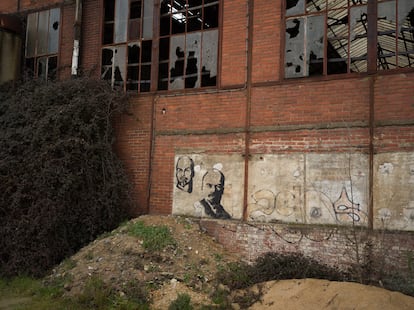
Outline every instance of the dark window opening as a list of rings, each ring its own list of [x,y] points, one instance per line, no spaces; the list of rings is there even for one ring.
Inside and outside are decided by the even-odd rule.
[[[101,78],[109,81],[113,87],[119,87],[129,91],[143,92],[151,90],[151,66],[153,12],[154,0],[104,0],[104,25],[102,43],[103,43],[101,69]]]
[[[216,85],[218,46],[219,6],[219,1],[203,0],[162,0],[160,7],[160,42],[159,59],[158,82],[158,89],[163,90],[170,90],[188,88],[196,88]]]

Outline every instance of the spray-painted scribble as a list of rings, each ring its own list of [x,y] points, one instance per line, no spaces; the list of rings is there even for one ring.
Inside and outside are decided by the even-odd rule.
[[[345,187],[344,187],[337,201],[334,202],[333,205],[337,221],[344,223],[351,222],[360,222],[365,215],[366,214],[360,210],[360,204],[357,204],[350,200],[347,192]]]
[[[177,160],[176,169],[176,181],[177,179],[176,187],[179,189],[188,193],[192,193],[193,187],[194,168],[194,164],[193,159],[187,156],[182,156]]]
[[[349,199],[347,191],[344,187],[338,199],[334,203],[326,194],[313,190],[306,191],[307,202],[303,208],[300,204],[300,200],[294,192],[288,191],[283,191],[276,194],[267,189],[263,189],[256,192],[252,195],[253,202],[248,206],[248,216],[250,220],[270,222],[279,220],[284,221],[292,221],[292,215],[296,222],[303,217],[306,208],[307,212],[306,217],[306,222],[315,224],[330,223],[340,223],[347,224],[351,223],[360,224],[365,223],[366,215],[361,209],[359,204],[354,203]]]
[[[295,192],[287,191],[283,191],[276,194],[267,189],[262,189],[253,193],[251,197],[254,201],[248,205],[248,219],[253,220],[267,222],[272,222],[289,219],[290,217],[294,222],[293,218],[299,213],[299,219],[301,211],[299,196]]]
[[[222,172],[216,169],[209,169],[204,175],[202,181],[202,191],[205,197],[193,205],[196,209],[196,213],[209,216],[213,218],[222,219],[228,219],[232,217],[229,215],[221,204],[221,200],[224,190],[224,186],[225,178]]]

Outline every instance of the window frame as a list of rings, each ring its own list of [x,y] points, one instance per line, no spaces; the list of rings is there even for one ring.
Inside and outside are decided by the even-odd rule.
[[[354,1],[357,3],[351,3],[351,0],[342,2],[346,3],[342,8],[338,6],[328,9],[329,0],[322,3],[323,7],[321,11],[312,10],[310,7],[308,12],[306,0],[299,0],[298,3],[303,3],[303,11],[289,14],[288,9],[296,8],[294,6],[288,7],[288,0],[282,1],[282,30],[285,34],[282,36],[281,53],[281,78],[285,80],[294,80],[298,78],[307,78],[341,76],[347,75],[364,74],[371,74],[377,72],[401,71],[412,70],[414,66],[405,68],[400,67],[397,61],[394,68],[382,70],[379,67],[379,62],[381,58],[377,50],[377,46],[380,35],[378,31],[379,17],[378,8],[381,4],[394,2],[395,10],[398,10],[400,3],[404,4],[404,0],[371,0]],[[325,21],[322,34],[323,46],[322,70],[313,75],[305,74],[309,66],[304,68],[303,71],[296,75],[289,72],[290,60],[289,56],[290,48],[288,39],[290,29],[288,22],[300,18],[308,18],[314,16],[323,16]],[[328,34],[330,28],[328,21],[330,12],[338,12],[341,10],[346,11],[346,25],[347,29],[346,38],[346,57],[335,59],[329,57],[329,40],[333,41],[337,39],[339,41],[345,38],[341,37],[336,38]],[[366,23],[367,28],[364,34],[356,33],[357,39],[366,38],[366,47],[364,55],[358,55],[354,56],[352,53],[352,37],[355,33],[351,32],[352,17],[351,12],[365,7],[367,20]],[[331,60],[345,62],[346,72],[341,72],[329,71]],[[399,55],[405,54],[409,63],[413,63],[414,50],[401,51]],[[361,60],[366,62],[359,73],[357,70],[352,70],[353,63]],[[400,39],[400,34],[397,29],[393,38],[397,44]],[[302,64],[308,64],[308,55],[304,53]],[[399,25],[403,25],[408,16],[407,14]],[[307,45],[307,37],[304,37],[303,45]],[[342,1],[331,1],[337,4]],[[341,70],[338,66],[335,70]],[[333,51],[338,52],[333,47]],[[414,28],[412,25],[411,32]]]
[[[159,46],[167,46],[168,53],[159,54],[158,91],[169,91],[197,89],[202,89],[212,87],[217,88],[219,80],[220,42],[222,18],[221,13],[223,2],[222,0],[200,0],[198,5],[190,6],[186,0],[186,6],[182,6],[181,10],[174,8],[174,0],[160,1],[160,12],[159,21],[160,25],[159,38]],[[191,12],[196,12],[199,10],[201,17],[197,19],[201,25],[198,28],[194,22],[189,27],[188,18]],[[185,15],[184,30],[176,30],[179,25],[178,18],[173,17],[178,16]],[[216,11],[215,20],[211,21],[205,11],[212,10]],[[166,2],[170,2],[168,11],[163,13],[162,5]],[[166,31],[164,26],[167,22],[162,23],[163,18],[168,20],[168,29]],[[207,50],[205,46],[215,48]],[[208,25],[209,20],[213,26]],[[174,27],[174,20],[177,21]],[[193,19],[195,14],[191,14]]]
[[[113,13],[113,21],[106,20],[105,11],[105,7],[109,0],[102,0],[101,17],[101,28],[100,59],[101,79],[109,80],[112,86],[117,86],[122,88],[123,90],[135,93],[143,93],[140,88],[131,91],[127,86],[128,80],[128,67],[148,65],[147,72],[150,72],[149,86],[145,92],[180,91],[194,89],[194,90],[212,87],[217,88],[219,75],[218,76],[220,56],[219,58],[220,46],[222,0],[198,0],[203,6],[205,1],[208,7],[217,6],[216,15],[217,25],[213,30],[217,33],[216,38],[213,44],[216,51],[214,73],[214,85],[205,85],[201,82],[210,72],[203,71],[200,67],[197,77],[201,86],[188,88],[184,87],[175,89],[160,87],[160,69],[166,62],[160,57],[165,54],[162,44],[167,36],[170,40],[171,35],[165,36],[160,36],[161,22],[161,5],[163,1],[159,0],[150,0],[153,4],[152,19],[152,36],[151,59],[146,62],[142,62],[141,56],[138,63],[129,63],[128,48],[128,44],[132,42],[128,37],[128,30],[126,30],[127,40],[116,44],[113,40],[110,44],[105,38],[105,29],[107,24],[115,23],[115,18],[116,12]],[[124,59],[125,78],[123,83],[115,83],[114,71],[116,66],[114,58],[112,61],[112,72],[109,73],[109,63],[105,60],[113,56],[104,55],[103,49],[115,48],[118,46],[125,46],[125,48],[121,49],[121,53],[125,53],[124,58],[120,57],[118,59]],[[128,8],[128,16],[126,24],[128,26],[130,19],[130,11]],[[168,63],[168,79],[171,75],[170,66]],[[115,10],[117,0],[114,0],[113,10]],[[185,60],[190,62],[193,61],[190,56]],[[127,0],[129,8],[131,0]],[[143,5],[142,11],[145,11],[145,5]],[[175,37],[183,34],[174,34]],[[105,70],[107,70],[107,76],[105,76]],[[143,14],[140,19],[144,20]],[[194,32],[187,32],[190,34],[196,33]],[[204,30],[206,33],[211,30]],[[142,30],[142,21],[141,23],[141,32]],[[142,0],[142,3],[146,2]],[[205,37],[209,36],[205,34]]]
[[[120,87],[125,91],[139,93],[149,92],[153,90],[153,73],[152,66],[154,37],[153,32],[153,22],[150,23],[150,27],[144,27],[147,18],[154,19],[153,11],[155,6],[155,0],[102,0],[102,11],[101,16],[102,20],[100,50],[100,59],[101,79],[109,80],[112,87]],[[106,20],[106,5],[110,2],[114,3],[112,8],[113,20]],[[140,16],[135,16],[131,18],[132,4],[140,3],[141,8],[133,7],[140,12]],[[127,11],[127,16],[125,20],[121,20],[123,15],[117,12],[121,7],[122,3],[127,5],[123,9]],[[112,38],[108,39],[107,33],[108,25],[113,25]],[[138,50],[138,55],[135,57],[129,57],[129,53]],[[151,9],[147,11],[146,3],[151,3]],[[135,32],[131,31],[132,27],[139,25]],[[144,32],[151,37],[148,39],[143,36]],[[123,80],[119,81],[116,76],[120,76]],[[112,58],[109,56],[112,51]],[[108,74],[110,78],[105,78]],[[145,50],[142,49],[145,44]],[[144,15],[146,11],[148,15]],[[119,57],[115,57],[117,53]]]
[[[58,76],[59,61],[61,34],[62,11],[60,7],[53,7],[29,13],[26,17],[26,25],[24,51],[24,58],[25,62],[24,67],[28,74],[34,77],[46,80],[55,80]],[[43,29],[40,28],[47,26],[47,31],[45,35],[40,34]],[[44,19],[47,14],[47,21]],[[40,22],[43,16],[43,23]],[[42,27],[38,25],[42,23]]]

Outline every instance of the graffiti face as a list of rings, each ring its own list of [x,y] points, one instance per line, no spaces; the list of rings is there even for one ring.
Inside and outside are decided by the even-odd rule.
[[[176,176],[177,182],[176,187],[180,189],[189,193],[193,192],[192,191],[192,182],[194,174],[194,164],[192,159],[191,158],[184,156],[186,157],[180,157],[177,162],[176,167]]]
[[[206,173],[203,178],[202,189],[205,194],[205,198],[210,204],[215,205],[220,203],[223,194],[224,188],[224,176],[219,170],[214,169],[207,172]]]

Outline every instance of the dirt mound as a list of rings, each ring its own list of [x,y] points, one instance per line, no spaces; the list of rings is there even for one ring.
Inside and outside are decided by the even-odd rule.
[[[291,280],[273,281],[262,284],[262,289],[263,295],[260,301],[254,304],[250,309],[254,310],[275,309],[293,310],[324,309],[330,309],[353,310],[357,309],[372,310],[384,309],[391,310],[410,310],[414,309],[414,298],[400,293],[390,291],[377,287],[347,282],[336,282],[324,280],[312,279],[300,279],[298,280]]]
[[[109,284],[121,294],[127,294],[131,286],[143,284],[151,288],[152,309],[167,309],[171,302],[177,298],[178,293],[187,293],[191,298],[191,302],[196,306],[213,304],[210,295],[216,289],[215,276],[228,262],[241,260],[237,254],[228,252],[212,238],[201,231],[197,221],[188,218],[167,216],[142,216],[122,226],[106,236],[101,237],[82,249],[76,254],[55,268],[48,280],[67,279],[65,287],[66,295],[73,296],[81,293],[89,279],[96,277]],[[261,300],[250,309],[396,309],[414,309],[414,298],[395,292],[391,292],[384,289],[352,283],[329,282],[324,280],[303,279],[266,282],[250,289],[258,292],[260,287],[263,294]],[[141,240],[128,234],[128,225],[140,220],[146,225],[163,225],[168,227],[177,243],[174,247],[155,252],[145,250]],[[239,305],[232,305],[237,309]],[[233,292],[234,295],[242,292]]]
[[[84,289],[89,278],[96,277],[109,284],[121,294],[127,294],[129,286],[144,283],[152,288],[151,297],[155,309],[167,309],[172,300],[176,299],[178,293],[185,293],[189,294],[193,303],[198,304],[211,304],[209,294],[214,288],[213,280],[218,270],[228,262],[240,259],[236,254],[229,253],[219,244],[200,230],[197,222],[187,218],[167,216],[142,216],[115,230],[106,236],[99,238],[83,248],[77,253],[54,269],[48,280],[69,279],[65,287],[67,297],[80,294]],[[159,252],[145,251],[141,240],[128,234],[128,225],[138,221],[142,221],[146,226],[157,225],[168,226],[177,244],[174,248],[167,248]]]

